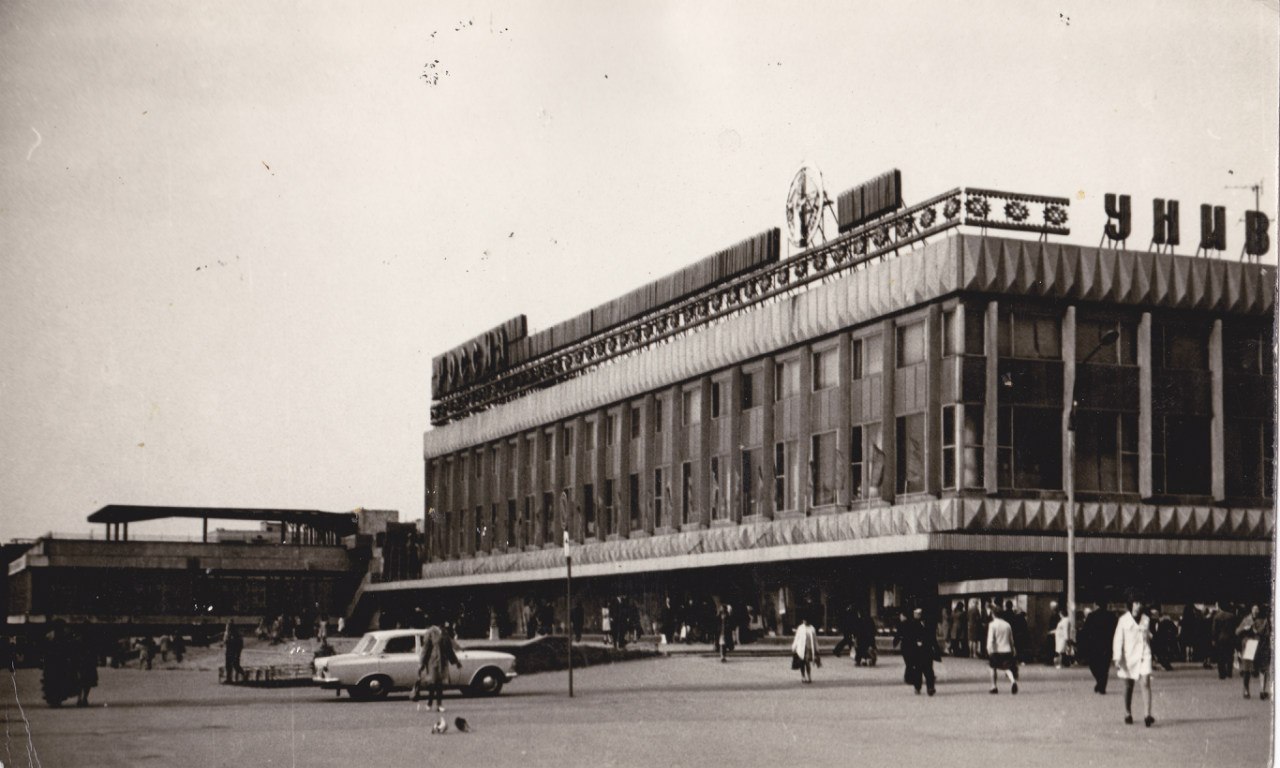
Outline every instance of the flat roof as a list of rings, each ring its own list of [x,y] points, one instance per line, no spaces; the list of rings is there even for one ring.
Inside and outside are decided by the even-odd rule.
[[[159,506],[132,505],[107,505],[87,517],[89,523],[125,523],[172,518],[274,521],[305,524],[317,528],[331,530],[341,533],[354,533],[357,528],[357,518],[354,512],[331,512],[312,510],[258,508]]]

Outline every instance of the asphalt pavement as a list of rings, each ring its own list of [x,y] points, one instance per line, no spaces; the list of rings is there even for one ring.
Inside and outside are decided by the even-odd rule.
[[[988,695],[987,669],[980,661],[949,659],[941,665],[937,697],[918,696],[902,683],[901,660],[886,657],[877,668],[854,668],[849,660],[828,658],[811,685],[802,685],[785,658],[737,657],[728,661],[681,654],[576,670],[574,699],[568,698],[564,671],[521,676],[494,699],[446,698],[450,732],[434,736],[429,729],[436,717],[402,695],[366,704],[311,687],[259,688],[217,685],[210,671],[103,669],[92,707],[49,709],[39,698],[39,670],[18,670],[5,676],[6,695],[0,707],[6,733],[0,759],[4,766],[174,766],[178,768],[213,766],[492,766],[576,768],[714,766],[850,765],[1074,768],[1078,766],[1267,766],[1272,751],[1273,701],[1242,700],[1239,679],[1219,683],[1214,673],[1188,665],[1154,677],[1156,726],[1123,725],[1122,683],[1113,679],[1108,696],[1094,695],[1088,670],[1025,667],[1019,695]],[[472,732],[459,734],[451,721],[465,716]]]

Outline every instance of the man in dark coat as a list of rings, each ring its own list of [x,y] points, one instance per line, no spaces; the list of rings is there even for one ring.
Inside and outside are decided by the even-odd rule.
[[[935,660],[940,660],[940,650],[933,632],[923,622],[923,610],[915,607],[911,617],[903,622],[899,629],[899,633],[906,670],[906,679],[918,695],[921,691],[921,679],[922,675],[929,696],[933,696],[936,691],[935,674],[932,665]]]
[[[1220,603],[1218,609],[1213,615],[1211,621],[1211,635],[1219,680],[1229,679],[1233,675],[1232,664],[1236,647],[1235,630],[1239,622],[1236,616],[1230,609],[1230,603]]]
[[[1112,660],[1112,647],[1117,617],[1100,605],[1086,617],[1080,630],[1079,643],[1080,650],[1087,662],[1095,681],[1094,692],[1105,695]]]

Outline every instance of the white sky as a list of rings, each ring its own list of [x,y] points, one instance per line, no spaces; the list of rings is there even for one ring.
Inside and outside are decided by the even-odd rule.
[[[535,3],[100,3],[0,1],[0,539],[89,530],[85,517],[107,503],[400,509],[403,520],[422,517],[422,432],[428,427],[431,356],[520,312],[538,330],[764,229],[783,225],[787,183],[804,161],[820,167],[832,194],[894,166],[902,169],[908,203],[962,184],[1072,197],[1073,241],[1094,245],[1103,226],[1102,192],[1133,194],[1136,248],[1150,238],[1150,197],[1182,200],[1184,253],[1194,251],[1200,202],[1228,205],[1229,255],[1238,254],[1252,192],[1224,188],[1264,180],[1263,208],[1276,219],[1278,15],[1275,2],[1139,2]],[[136,533],[183,532],[176,524],[150,524]],[[436,86],[419,77],[437,59]]]

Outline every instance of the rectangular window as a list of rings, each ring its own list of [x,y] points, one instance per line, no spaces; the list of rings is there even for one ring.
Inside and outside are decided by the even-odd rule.
[[[552,432],[548,430],[541,433],[541,441],[540,445],[542,457],[544,461],[549,460],[552,453]],[[565,432],[565,445],[572,444],[572,427],[566,427]]]
[[[504,546],[509,549],[518,545],[516,535],[518,522],[517,515],[518,502],[513,498],[507,500],[507,511]]]
[[[897,327],[897,367],[901,368],[923,362],[925,358],[925,324],[921,321]]]
[[[701,391],[699,387],[694,389],[684,390],[682,394],[682,425],[689,426],[700,424],[701,416]]]
[[[1223,330],[1223,364],[1225,372],[1230,373],[1273,375],[1274,370],[1274,353],[1272,348],[1269,330],[1232,323],[1226,323]]]
[[[632,407],[630,410],[631,419],[630,428],[630,435],[631,439],[638,439],[641,434],[642,412],[640,407]]]
[[[1076,410],[1076,447],[1075,468],[1077,489],[1087,491],[1118,493],[1136,493],[1138,474],[1137,451],[1137,414]]]
[[[963,407],[964,416],[963,421],[962,447],[964,458],[963,482],[965,488],[985,488],[984,425],[984,406],[966,403]]]
[[[663,400],[659,398],[655,398],[654,403],[654,430],[655,434],[661,434],[664,430],[664,415]]]
[[[795,509],[795,474],[794,463],[796,458],[795,441],[787,441],[774,444],[774,506],[776,511],[782,511]]]
[[[472,523],[474,530],[473,534],[474,538],[475,549],[479,550],[483,548],[484,539],[487,528],[485,524],[484,515],[484,509],[482,505],[477,505],[474,510]]]
[[[538,514],[534,536],[534,542],[538,545],[549,543],[554,543],[552,524],[555,518],[554,509],[554,493],[545,491],[542,496],[542,504]]]
[[[835,348],[821,351],[817,351],[812,354],[812,391],[819,391],[838,385],[839,381],[838,354]]]
[[[741,506],[740,513],[743,517],[761,513],[758,507],[759,501],[763,494],[763,480],[762,469],[759,462],[759,450],[743,449],[740,456],[740,492]]]
[[[943,357],[955,356],[959,348],[958,327],[956,309],[942,311],[941,322],[941,329],[943,345]]]
[[[472,457],[474,472],[474,477],[477,479],[482,479],[483,461],[483,453],[477,451]]]
[[[711,419],[719,419],[721,415],[721,411],[720,404],[721,386],[720,382],[712,382],[710,389],[711,405],[710,403]]]
[[[1155,368],[1194,370],[1208,370],[1208,353],[1209,327],[1204,324],[1189,325],[1157,321],[1152,324],[1152,363]]]
[[[836,443],[837,433],[833,431],[811,436],[810,475],[810,496],[813,506],[828,506],[836,503]]]
[[[1001,311],[998,332],[998,354],[1002,357],[1010,357],[1022,359],[1061,359],[1061,318],[1019,312]]]
[[[863,341],[860,339],[851,340],[850,351],[851,380],[858,380],[863,378],[864,367],[863,354]]]
[[[775,401],[781,401],[799,394],[799,385],[800,379],[798,362],[794,360],[776,362],[774,369],[774,383]]]
[[[535,497],[532,495],[526,496],[524,512],[519,528],[518,545],[522,547],[531,545],[533,543],[532,534],[533,532],[532,527],[534,512]]]
[[[582,506],[583,512],[584,534],[587,539],[595,539],[597,534],[596,517],[596,500],[593,484],[584,484],[582,491]]]
[[[849,446],[850,450],[849,481],[849,501],[864,499],[864,461],[863,428],[859,426],[853,426],[850,431]]]
[[[596,434],[598,423],[595,419],[585,422],[583,438],[585,451],[591,451],[595,450],[597,441]]]
[[[692,476],[692,465],[688,462],[683,462],[681,469],[681,523],[684,524],[691,522],[691,514],[693,489]]]
[[[863,339],[864,362],[863,373],[868,376],[881,373],[883,368],[882,334],[874,334]]]
[[[614,445],[616,441],[617,425],[617,417],[613,414],[607,414],[605,420],[605,443],[608,447]]]
[[[1153,477],[1153,491],[1157,494],[1184,495],[1204,495],[1209,493],[1210,477],[1209,416],[1181,416],[1156,414],[1152,419]]]
[[[1116,365],[1137,365],[1136,341],[1137,337],[1137,323],[1130,320],[1098,320],[1086,318],[1078,318],[1076,325],[1076,361],[1081,362],[1092,353],[1091,362]],[[1117,333],[1116,339],[1109,344],[1103,345],[1104,336],[1113,331]]]
[[[759,377],[752,373],[747,373],[743,372],[741,379],[741,410],[745,411],[749,410],[759,404],[761,400],[756,389]]]
[[[615,531],[613,525],[615,509],[615,483],[613,479],[606,479],[604,485],[604,493],[601,503],[601,526],[603,534],[607,537]]]
[[[1014,407],[1001,407],[998,412],[998,483],[1001,488],[1036,490],[1062,490],[1062,433],[1061,412],[1053,409]]]
[[[924,491],[924,458],[925,454],[924,431],[924,413],[898,417],[896,426],[897,448],[896,452],[897,462],[897,492],[903,494],[915,493]]]
[[[955,489],[957,484],[956,472],[957,462],[956,431],[956,405],[947,405],[942,408],[941,440],[942,452],[942,487],[946,489]]]
[[[719,457],[713,456],[710,460],[709,494],[712,518],[718,520],[728,519],[728,505],[721,481]]]
[[[628,513],[629,517],[629,527],[631,531],[639,530],[640,526],[640,476],[633,472],[629,477]]]
[[[986,343],[985,326],[986,312],[978,307],[969,307],[965,313],[963,321],[964,353],[968,355],[984,355],[986,351]]]
[[[659,467],[654,470],[654,487],[653,491],[654,523],[654,527],[664,527],[667,523],[664,516],[664,501],[668,495],[666,492],[666,484],[664,481],[664,468]]]

